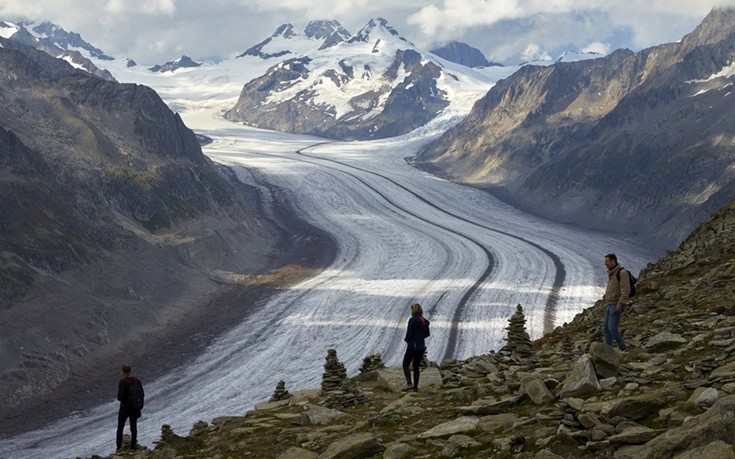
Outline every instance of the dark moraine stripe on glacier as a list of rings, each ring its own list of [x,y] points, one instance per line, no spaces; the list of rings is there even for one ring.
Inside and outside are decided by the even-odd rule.
[[[544,334],[548,333],[553,329],[556,316],[556,311],[561,289],[564,284],[566,276],[566,270],[559,256],[548,249],[536,243],[510,233],[492,228],[458,215],[437,205],[392,179],[381,174],[331,159],[307,154],[303,151],[332,142],[322,142],[301,149],[296,152],[300,155],[321,161],[330,162],[379,177],[402,189],[426,204],[440,211],[457,219],[492,232],[498,233],[523,242],[539,250],[551,259],[556,269],[555,277],[548,295],[544,310]],[[470,240],[479,246],[485,252],[489,262],[488,267],[483,274],[464,295],[460,301],[452,319],[448,343],[443,358],[453,358],[456,351],[458,334],[457,322],[459,322],[464,305],[475,293],[490,275],[495,264],[494,258],[488,249],[478,242],[467,236],[424,219],[402,208],[406,212],[425,222],[439,227]],[[359,181],[383,197],[394,206],[400,208],[379,192],[356,176],[355,178]]]

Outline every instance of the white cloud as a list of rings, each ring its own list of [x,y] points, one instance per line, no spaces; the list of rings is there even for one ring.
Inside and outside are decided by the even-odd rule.
[[[485,0],[351,0],[55,0],[0,0],[0,19],[14,20],[20,16],[37,21],[49,20],[68,30],[80,33],[87,41],[116,57],[131,57],[143,65],[160,63],[187,54],[194,58],[227,57],[238,54],[268,36],[282,23],[316,19],[335,19],[353,33],[371,18],[379,16],[386,17],[400,33],[420,46],[448,39],[462,40],[481,49],[489,58],[501,61],[519,59],[531,42],[551,54],[570,49],[580,50],[593,45],[608,45],[608,50],[623,47],[636,49],[677,40],[694,28],[713,6],[735,6],[735,0],[649,0],[645,2],[637,0]]]
[[[592,42],[587,45],[581,49],[582,52],[587,53],[595,53],[605,55],[609,53],[611,49],[611,45],[608,43],[596,42]]]
[[[538,61],[551,60],[551,56],[538,45],[534,43],[530,43],[521,54],[521,56],[524,61]]]

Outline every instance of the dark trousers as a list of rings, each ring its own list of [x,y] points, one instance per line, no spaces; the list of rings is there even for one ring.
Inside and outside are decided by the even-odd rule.
[[[118,423],[116,435],[116,443],[117,449],[121,449],[122,445],[123,432],[126,421],[129,417],[130,421],[131,442],[130,446],[134,448],[137,444],[137,418],[136,413],[131,413],[125,408],[121,407],[118,414]]]
[[[418,388],[420,372],[420,365],[425,349],[417,349],[407,348],[403,361],[403,368],[407,383],[408,385],[412,384],[409,366],[413,361],[413,368],[414,380],[413,384],[414,388]]]

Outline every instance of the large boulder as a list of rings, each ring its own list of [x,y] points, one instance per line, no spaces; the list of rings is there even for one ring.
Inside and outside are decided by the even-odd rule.
[[[735,438],[735,395],[722,398],[703,414],[689,419],[681,426],[667,431],[645,444],[637,457],[641,459],[661,459],[673,457],[680,452],[689,451],[704,447],[713,442],[719,440],[731,445]],[[714,456],[696,456],[700,457],[716,457]]]
[[[479,421],[479,417],[469,416],[462,416],[462,417],[435,426],[429,430],[418,435],[418,439],[446,438],[456,434],[475,431],[477,428]]]
[[[620,354],[615,349],[603,343],[594,342],[590,348],[590,353],[592,361],[596,374],[601,378],[608,378],[617,376],[620,364]]]
[[[334,442],[328,446],[324,453],[319,456],[319,459],[354,459],[371,458],[383,452],[384,448],[379,440],[369,433],[359,433],[341,439]]]
[[[543,378],[537,375],[530,375],[523,378],[521,381],[520,391],[527,396],[537,405],[545,405],[554,402],[555,398],[548,389],[545,384]]]
[[[668,332],[662,332],[652,337],[651,337],[645,345],[646,350],[653,352],[658,352],[667,351],[687,343],[686,339],[680,335]]]
[[[587,398],[601,389],[597,379],[591,357],[586,353],[579,358],[563,383],[563,387],[561,393],[561,398],[576,397]]]

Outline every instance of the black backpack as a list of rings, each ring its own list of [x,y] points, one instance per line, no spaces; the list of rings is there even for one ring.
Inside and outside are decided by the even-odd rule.
[[[430,335],[430,321],[422,316],[419,317],[419,322],[422,333],[424,338],[428,338]]]
[[[633,298],[632,297],[636,295],[636,290],[637,278],[633,276],[631,272],[627,270],[625,270],[628,274],[629,276],[630,292],[629,297]],[[625,269],[623,268],[617,272],[617,279],[619,283],[620,281],[620,271],[621,271]]]
[[[144,393],[140,381],[136,378],[129,378],[133,381],[128,380],[128,400],[127,398],[128,409],[133,412],[142,410],[144,406]]]

